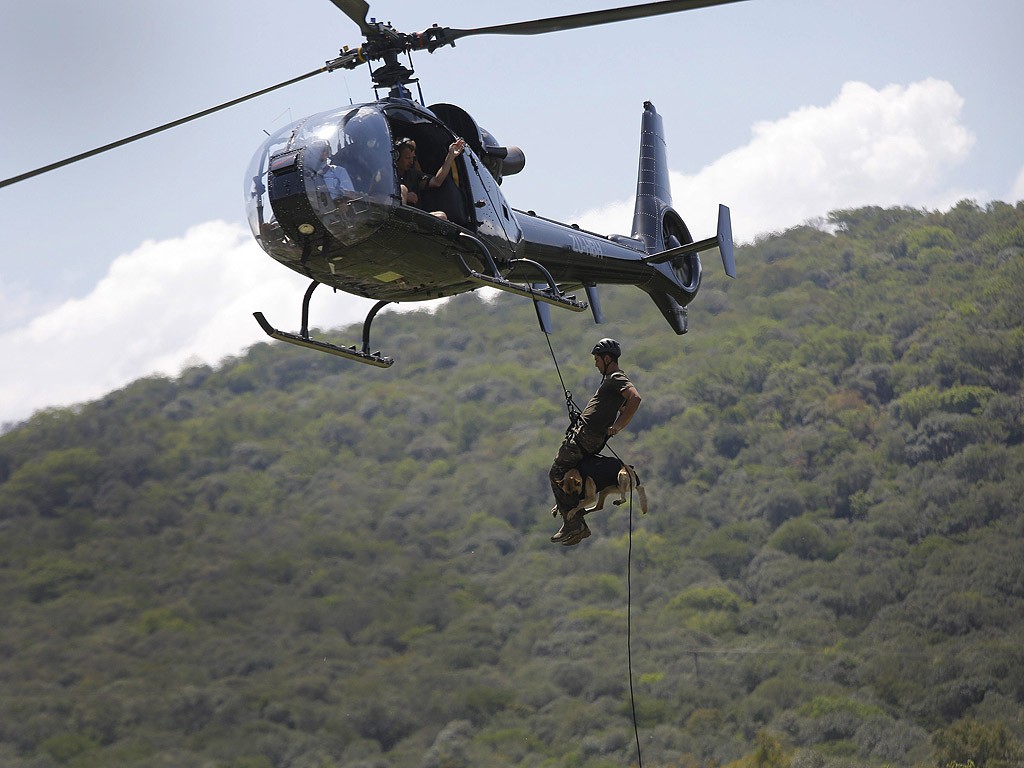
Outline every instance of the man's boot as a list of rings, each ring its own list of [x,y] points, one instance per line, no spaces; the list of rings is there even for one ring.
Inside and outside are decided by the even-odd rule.
[[[580,534],[585,525],[581,515],[575,515],[570,519],[566,517],[565,513],[562,513],[563,521],[561,528],[549,539],[554,543],[562,543],[570,539],[576,538],[577,543],[581,537]]]
[[[563,538],[560,543],[564,546],[573,546],[591,535],[591,532],[584,519],[582,520],[581,525],[575,532]]]

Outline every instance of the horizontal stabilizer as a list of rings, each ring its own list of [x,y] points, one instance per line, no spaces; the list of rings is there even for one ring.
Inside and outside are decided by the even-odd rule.
[[[718,230],[715,237],[683,245],[653,254],[643,259],[644,263],[661,264],[683,255],[703,252],[717,247],[721,254],[725,271],[729,277],[736,278],[730,212],[727,206],[719,205]]]
[[[734,244],[731,226],[731,217],[729,208],[720,204],[716,239],[722,257],[724,270],[731,279],[736,277],[734,254]]]

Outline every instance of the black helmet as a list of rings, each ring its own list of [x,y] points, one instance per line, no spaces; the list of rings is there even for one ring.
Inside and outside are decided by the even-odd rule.
[[[621,354],[621,349],[619,344],[616,340],[609,338],[603,338],[593,348],[591,354],[603,356],[608,355],[617,361]]]

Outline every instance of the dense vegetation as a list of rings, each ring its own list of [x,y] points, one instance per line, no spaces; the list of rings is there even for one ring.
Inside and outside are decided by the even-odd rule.
[[[546,472],[565,426],[563,395],[544,339],[525,300],[461,297],[432,314],[382,315],[373,330],[396,367],[384,372],[282,345],[259,344],[237,359],[138,382],[89,405],[41,412],[0,437],[0,764],[7,766],[325,767],[626,766],[636,762],[627,667],[627,615],[631,616],[632,682],[645,766],[967,766],[1024,766],[1024,390],[1024,205],[963,203],[946,213],[873,208],[833,213],[825,230],[803,226],[738,249],[739,280],[727,282],[711,259],[705,289],[691,308],[691,334],[676,339],[648,299],[634,288],[604,291],[606,327],[557,311],[553,344],[567,383],[582,401],[598,383],[588,348],[602,334],[622,340],[624,365],[645,398],[639,415],[612,447],[636,466],[648,489],[652,512],[631,522],[626,506],[593,515],[594,536],[573,549],[552,545]]]

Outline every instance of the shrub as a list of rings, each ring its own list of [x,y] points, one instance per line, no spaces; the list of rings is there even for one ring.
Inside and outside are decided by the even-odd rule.
[[[806,560],[813,560],[823,557],[827,551],[829,542],[827,534],[815,523],[804,517],[785,522],[772,536],[768,542],[770,546]]]
[[[67,763],[76,757],[89,750],[96,748],[96,743],[85,735],[74,733],[65,733],[48,738],[41,745],[43,750],[59,763]]]
[[[1024,747],[1005,724],[1000,722],[992,723],[983,723],[971,717],[967,717],[934,734],[932,740],[940,768],[957,763],[966,764],[973,764],[978,768],[1017,768],[1024,763]]]

